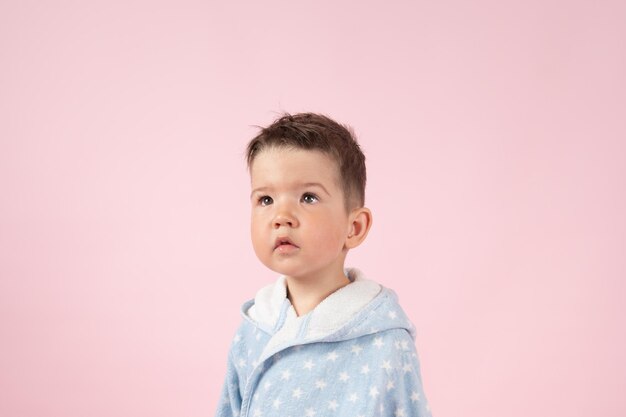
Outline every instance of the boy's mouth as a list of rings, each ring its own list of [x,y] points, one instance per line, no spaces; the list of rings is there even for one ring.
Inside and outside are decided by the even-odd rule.
[[[292,246],[296,248],[298,248],[298,246],[293,243],[288,237],[278,237],[275,242],[274,250],[282,246]]]

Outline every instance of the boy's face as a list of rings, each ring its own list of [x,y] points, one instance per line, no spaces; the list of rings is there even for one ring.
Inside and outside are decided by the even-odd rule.
[[[348,250],[343,247],[350,230],[349,215],[345,212],[343,192],[338,183],[339,174],[337,165],[331,158],[320,151],[282,148],[271,148],[262,151],[255,158],[250,171],[252,194],[251,233],[254,250],[261,262],[272,270],[289,277],[300,278],[329,278],[343,273],[343,264]],[[293,245],[277,245],[277,239],[287,237]]]

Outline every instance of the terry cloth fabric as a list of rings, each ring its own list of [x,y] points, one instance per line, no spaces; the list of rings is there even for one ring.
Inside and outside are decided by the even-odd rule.
[[[355,268],[345,268],[345,272],[351,283],[331,294],[309,313],[298,318],[287,296],[286,280],[283,275],[274,283],[261,289],[253,300],[244,303],[241,310],[243,320],[234,338],[229,352],[226,377],[217,411],[218,417],[349,417],[368,416],[395,417],[422,417],[431,415],[423,389],[418,356],[415,347],[415,330],[398,303],[397,295],[393,291],[365,278],[362,272]]]

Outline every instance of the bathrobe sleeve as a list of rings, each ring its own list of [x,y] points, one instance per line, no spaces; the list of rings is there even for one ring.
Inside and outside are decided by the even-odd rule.
[[[427,400],[426,400],[422,383],[419,361],[414,345],[412,349],[402,352],[399,359],[398,364],[393,371],[392,379],[393,383],[389,386],[382,409],[381,415],[388,417],[426,417],[431,415]]]
[[[238,417],[240,412],[242,402],[239,387],[239,378],[232,357],[232,350],[228,356],[226,375],[218,405],[216,416],[221,417]]]

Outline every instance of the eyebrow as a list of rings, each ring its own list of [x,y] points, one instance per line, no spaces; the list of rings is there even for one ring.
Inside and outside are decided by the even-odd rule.
[[[328,191],[321,183],[313,182],[306,182],[308,183],[303,183],[295,185],[301,188],[315,186],[322,188],[326,194],[330,196],[331,195]],[[273,189],[271,188],[273,187],[259,187],[251,191],[250,197],[251,199],[255,192],[257,192],[264,191]]]

